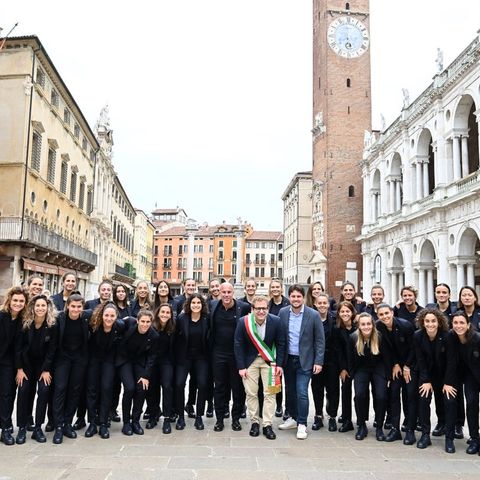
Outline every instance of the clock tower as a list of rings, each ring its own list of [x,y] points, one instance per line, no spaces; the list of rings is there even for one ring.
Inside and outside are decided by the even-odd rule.
[[[355,0],[348,2],[337,0],[313,0],[313,174],[313,215],[312,219],[313,237],[313,252],[311,262],[312,281],[319,280],[323,282],[328,293],[338,298],[341,283],[350,279],[360,291],[362,266],[361,245],[355,239],[360,234],[363,216],[363,189],[361,168],[365,131],[371,131],[371,90],[370,67],[369,0]]]

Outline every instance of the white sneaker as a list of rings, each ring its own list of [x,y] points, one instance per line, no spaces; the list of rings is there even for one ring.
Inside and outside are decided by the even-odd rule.
[[[305,425],[301,424],[299,424],[297,428],[297,433],[296,438],[302,440],[307,439],[308,435],[307,432],[307,428]]]
[[[297,421],[290,417],[284,422],[285,423],[280,424],[278,428],[281,430],[293,429],[297,428]]]

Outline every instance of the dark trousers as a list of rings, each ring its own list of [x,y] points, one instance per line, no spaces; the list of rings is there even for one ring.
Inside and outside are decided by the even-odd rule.
[[[122,401],[122,418],[124,423],[137,422],[141,419],[140,418],[147,391],[143,389],[142,383],[138,382],[142,375],[144,369],[139,366],[128,362],[120,367],[120,375],[124,390]]]
[[[119,370],[118,368],[115,368],[114,378],[113,385],[112,398],[111,407],[110,407],[112,412],[116,412],[117,408],[118,408],[121,390],[121,380]]]
[[[368,418],[369,392],[369,385],[372,384],[372,394],[374,395],[375,411],[375,420],[379,426],[383,425],[385,415],[387,391],[387,381],[384,376],[374,371],[360,370],[355,373],[353,381],[355,393],[354,402],[358,425],[364,424]]]
[[[190,375],[188,393],[187,404],[192,406],[196,404],[197,390],[197,385],[196,380],[194,376]],[[213,384],[214,386],[213,377],[212,366],[209,361],[209,373],[207,389],[206,400],[210,406],[213,402]]]
[[[456,404],[457,406],[457,412],[455,424],[457,426],[464,426],[465,422],[466,413],[465,412],[465,400],[464,385],[460,384],[457,390]]]
[[[115,372],[115,367],[113,363],[96,358],[90,358],[87,374],[86,399],[89,423],[94,423],[98,413],[100,425],[108,423],[108,416],[111,408],[112,394]]]
[[[457,392],[457,397],[453,398],[447,399],[446,395],[443,395],[445,408],[445,437],[452,440],[454,439],[454,430],[457,423],[458,415],[458,394]],[[458,393],[461,388],[459,385],[455,385],[455,389],[456,388]],[[462,401],[463,404],[463,398]]]
[[[223,422],[224,416],[228,411],[230,395],[230,390],[233,398],[232,417],[233,420],[239,420],[241,416],[245,403],[246,396],[243,384],[237,368],[234,356],[214,354],[213,359],[214,395],[215,412],[217,420]]]
[[[466,372],[464,383],[466,404],[466,414],[470,437],[478,439],[479,437],[479,404],[480,384],[470,372]]]
[[[432,379],[431,383],[432,385],[437,421],[439,425],[445,425],[445,412],[444,397],[442,392],[443,384],[442,379]],[[419,396],[418,403],[418,410],[420,422],[422,429],[422,433],[426,433],[429,434],[431,430],[431,408],[430,408],[432,397],[432,392],[426,397]]]
[[[315,416],[323,416],[324,397],[326,393],[326,410],[329,417],[335,418],[337,414],[339,402],[339,373],[337,368],[333,365],[325,364],[321,372],[317,375],[313,375],[311,385],[312,394],[315,406]]]
[[[170,363],[161,363],[156,365],[152,373],[149,388],[147,394],[147,408],[152,418],[156,419],[160,414],[160,400],[163,399],[162,406],[163,414],[165,418],[170,418],[173,414],[173,401],[174,389],[173,385],[174,381],[174,366]]]
[[[180,365],[176,365],[175,378],[175,393],[176,409],[179,413],[180,418],[184,418],[184,413],[183,409],[185,400],[185,390],[186,380],[189,373],[195,377],[198,391],[196,409],[196,416],[204,416],[208,384],[209,370],[209,363],[207,358],[200,358],[194,360],[186,359],[184,364]]]
[[[404,407],[406,424],[407,430],[414,430],[417,422],[418,400],[418,373],[412,370],[411,373],[411,379],[409,383],[406,383],[403,376],[391,381],[390,386],[391,423],[394,428],[400,429],[401,405],[401,399],[402,397]]]
[[[342,418],[344,422],[351,421],[352,417],[352,379],[348,376],[345,381],[346,382],[342,382],[341,391]],[[367,401],[367,412],[369,407],[369,403]]]
[[[0,365],[0,425],[1,429],[6,429],[12,427],[12,414],[14,405],[15,391],[15,370],[13,365]]]
[[[19,428],[26,427],[29,419],[32,413],[31,399],[37,394],[37,400],[35,414],[35,426],[40,427],[44,423],[50,394],[50,385],[46,385],[44,381],[39,379],[42,372],[41,364],[30,370],[25,370],[28,380],[24,379],[22,386],[18,386],[17,399],[17,424]]]
[[[79,403],[81,393],[83,389],[87,364],[87,356],[79,352],[68,355],[64,354],[59,357],[55,365],[54,374],[55,381],[53,403],[52,402],[53,412],[54,426],[57,427],[72,423],[74,415]]]

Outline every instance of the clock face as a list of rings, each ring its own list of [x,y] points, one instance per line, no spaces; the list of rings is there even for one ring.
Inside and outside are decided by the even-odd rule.
[[[369,35],[366,27],[361,21],[349,16],[347,17],[340,17],[334,20],[329,26],[327,32],[327,37],[329,45],[335,53],[345,58],[357,58],[367,51],[369,44]]]

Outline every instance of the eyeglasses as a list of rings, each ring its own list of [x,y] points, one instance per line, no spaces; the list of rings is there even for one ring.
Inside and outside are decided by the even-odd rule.
[[[268,311],[268,307],[254,307],[254,310],[259,311]]]

